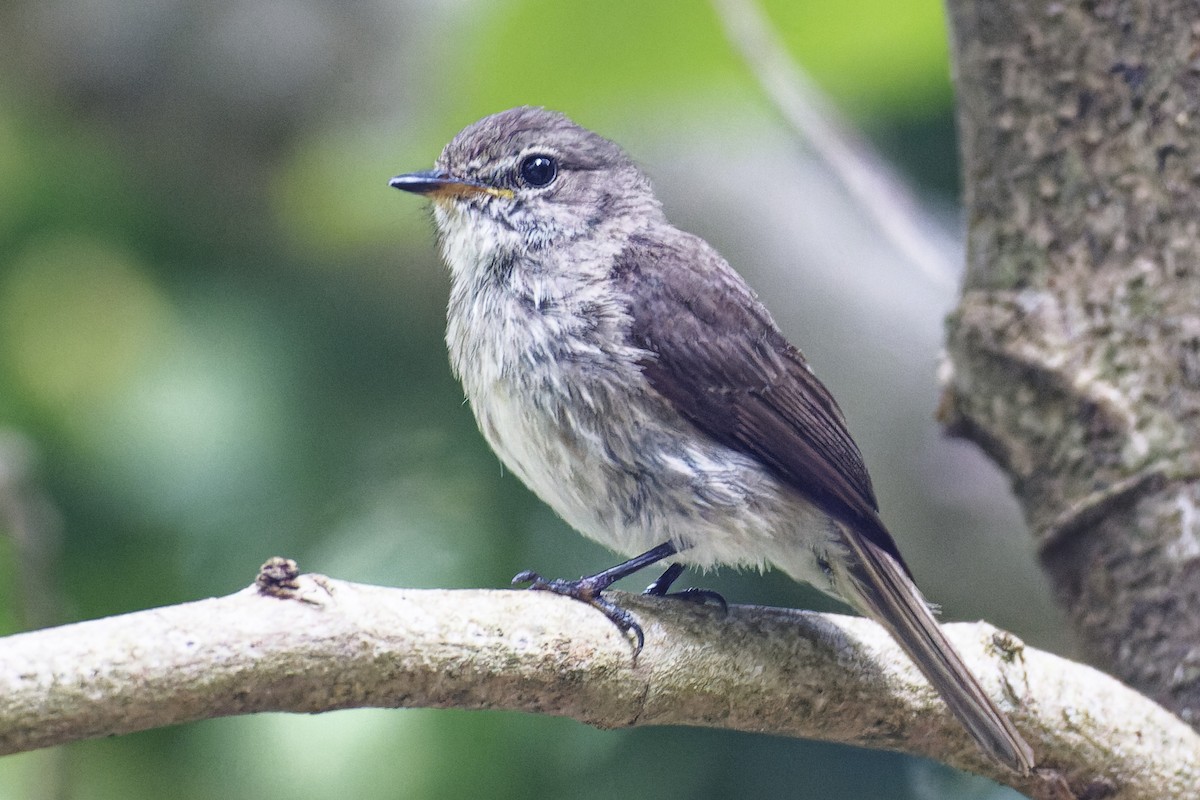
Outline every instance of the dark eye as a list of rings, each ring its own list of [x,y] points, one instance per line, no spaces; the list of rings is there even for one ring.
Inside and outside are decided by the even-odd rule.
[[[521,162],[519,172],[522,181],[530,187],[544,187],[551,183],[557,175],[557,164],[553,158],[543,155],[530,155]]]

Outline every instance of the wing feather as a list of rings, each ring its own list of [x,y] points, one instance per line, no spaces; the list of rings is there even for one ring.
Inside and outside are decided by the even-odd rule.
[[[824,512],[858,530],[904,566],[899,550],[879,518],[875,495],[862,457],[831,394],[810,369],[802,353],[785,340],[769,313],[744,282],[704,240],[685,234],[667,237],[635,236],[617,261],[613,275],[630,297],[632,343],[649,354],[641,366],[649,382],[684,417],[709,437],[731,448],[751,455]]]
[[[648,381],[683,417],[711,439],[752,456],[845,528],[843,538],[853,557],[835,567],[845,599],[884,625],[895,637],[983,749],[1021,774],[1029,774],[1035,762],[1033,752],[1009,719],[987,695],[944,634],[917,589],[892,538],[879,517],[876,499],[862,457],[832,396],[812,372],[802,354],[787,342],[766,310],[743,281],[710,247],[697,237],[635,237],[613,272],[631,298],[632,342],[647,353],[642,366]]]

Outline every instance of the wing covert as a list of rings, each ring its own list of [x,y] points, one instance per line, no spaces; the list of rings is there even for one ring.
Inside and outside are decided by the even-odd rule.
[[[730,448],[750,454],[822,510],[855,528],[904,564],[893,540],[880,520],[871,482],[859,451],[832,396],[812,372],[802,354],[784,338],[767,311],[744,282],[702,239],[688,235],[665,237],[634,236],[612,273],[630,298],[632,344],[650,353],[641,366],[646,377],[680,414],[707,435]]]

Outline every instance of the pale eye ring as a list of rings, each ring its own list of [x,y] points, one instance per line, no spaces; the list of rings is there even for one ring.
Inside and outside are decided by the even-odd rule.
[[[547,186],[554,181],[558,173],[558,166],[555,158],[542,154],[532,154],[524,158],[519,166],[519,175],[522,182],[533,188],[541,188]]]

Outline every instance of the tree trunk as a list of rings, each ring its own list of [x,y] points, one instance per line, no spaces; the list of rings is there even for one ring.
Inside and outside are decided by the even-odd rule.
[[[1040,558],[1091,659],[1196,726],[1200,725],[1200,434],[1200,270],[1197,229],[1200,224],[1200,23],[1192,0],[1061,2],[951,0],[949,6],[968,221],[967,269],[961,305],[950,318],[943,419],[950,431],[979,443],[1008,473],[1039,545]]]

